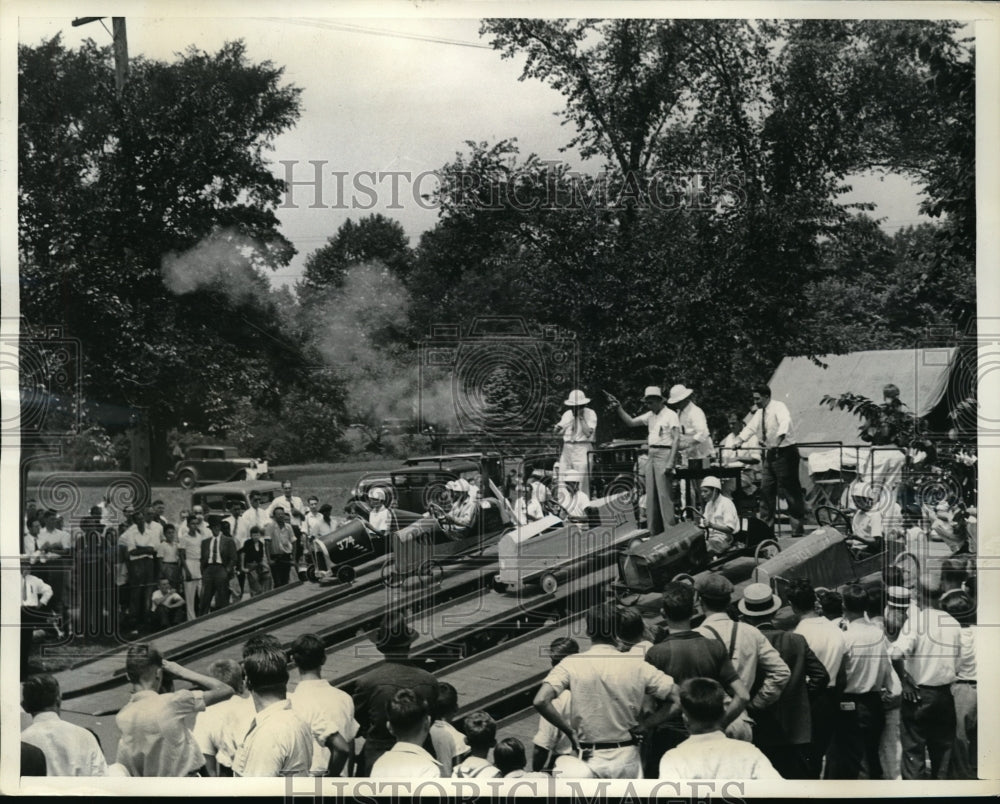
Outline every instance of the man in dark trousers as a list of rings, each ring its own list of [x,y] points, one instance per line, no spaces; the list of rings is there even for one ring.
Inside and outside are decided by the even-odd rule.
[[[419,634],[409,626],[400,612],[386,612],[375,636],[375,643],[386,661],[358,679],[352,692],[355,708],[355,716],[365,741],[355,769],[355,777],[367,776],[374,762],[397,742],[387,725],[387,706],[399,689],[411,689],[431,707],[436,704],[438,692],[438,680],[409,657],[410,647]]]
[[[665,638],[647,651],[646,660],[680,684],[691,678],[706,677],[718,681],[728,693],[730,700],[726,709],[723,725],[727,727],[740,715],[750,698],[748,691],[735,669],[723,644],[719,640],[706,638],[691,628],[691,620],[694,613],[694,588],[682,582],[670,582],[663,588],[662,609],[668,632]],[[677,746],[690,736],[681,712],[677,711],[670,719],[647,737],[642,746],[644,776],[656,779],[660,759],[665,752]]]
[[[810,775],[807,759],[812,736],[810,697],[825,690],[830,678],[825,667],[801,635],[778,629],[772,622],[772,616],[782,605],[780,598],[773,594],[769,585],[761,583],[747,585],[738,604],[742,620],[756,627],[774,647],[783,661],[788,665],[791,674],[777,701],[761,710],[749,706],[748,711],[755,722],[753,741],[768,758],[784,779],[808,779]]]
[[[209,520],[211,536],[203,541],[201,547],[202,591],[200,616],[207,614],[210,609],[217,610],[227,605],[229,598],[229,581],[235,570],[237,555],[235,541],[221,532],[221,517],[213,516]]]

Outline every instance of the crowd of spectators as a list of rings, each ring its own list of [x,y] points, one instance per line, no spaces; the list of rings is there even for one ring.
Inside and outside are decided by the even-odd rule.
[[[132,638],[181,623],[299,579],[296,563],[314,536],[330,529],[329,506],[320,506],[318,498],[310,497],[306,506],[293,492],[291,482],[284,481],[281,495],[270,500],[251,493],[249,507],[237,500],[224,512],[207,512],[198,504],[168,520],[161,499],[141,509],[127,509],[119,514],[104,500],[71,529],[56,511],[38,509],[34,500],[27,500],[22,543],[22,675],[26,675],[36,635],[59,640],[67,634]]]
[[[660,622],[646,622],[635,608],[603,603],[586,612],[587,649],[569,637],[558,637],[549,647],[551,666],[533,701],[540,718],[531,747],[511,735],[498,735],[496,721],[487,710],[462,715],[459,691],[435,678],[409,650],[418,635],[399,612],[387,612],[373,638],[384,659],[341,690],[323,678],[327,649],[319,637],[306,633],[286,647],[270,635],[255,635],[244,644],[242,662],[219,659],[205,676],[164,659],[150,643],[130,647],[125,667],[134,691],[115,719],[122,735],[112,764],[107,765],[92,733],[61,721],[58,683],[44,673],[25,680],[22,705],[32,722],[21,734],[28,760],[40,750],[51,773],[64,775],[199,776],[257,776],[304,775],[408,779],[521,777],[707,779],[977,779],[976,614],[974,585],[966,567],[950,558],[941,571],[908,588],[900,571],[887,569],[881,585],[848,584],[839,591],[816,589],[805,578],[790,582],[781,598],[767,584],[751,583],[738,594],[722,574],[702,575],[695,586],[677,580],[664,587]],[[290,664],[298,670],[298,684],[289,692]],[[194,688],[173,691],[178,680]]]

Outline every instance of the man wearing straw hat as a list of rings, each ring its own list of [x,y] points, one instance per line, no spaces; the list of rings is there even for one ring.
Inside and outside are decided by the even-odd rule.
[[[582,490],[589,495],[589,453],[593,446],[597,424],[597,415],[591,408],[585,407],[591,400],[579,389],[572,391],[564,403],[568,408],[553,429],[563,437],[563,448],[559,461],[562,472],[579,472],[582,478]]]
[[[766,583],[752,583],[745,588],[738,606],[743,621],[756,627],[775,649],[790,671],[789,680],[775,703],[760,710],[750,712],[755,722],[754,742],[768,758],[784,779],[805,779],[810,777],[807,758],[812,736],[810,697],[825,689],[830,681],[826,668],[801,635],[779,629],[773,622],[774,615],[782,606],[782,601]]]
[[[679,442],[680,424],[676,413],[666,407],[660,387],[650,386],[645,389],[644,398],[648,411],[635,418],[626,413],[617,399],[613,395],[607,394],[609,403],[616,408],[620,418],[627,425],[632,427],[646,425],[648,429],[649,459],[646,465],[645,486],[647,526],[652,534],[658,534],[674,524],[674,507],[672,487],[675,459]]]

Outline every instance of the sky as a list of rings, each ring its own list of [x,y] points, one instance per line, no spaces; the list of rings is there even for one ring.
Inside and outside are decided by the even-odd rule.
[[[363,174],[406,171],[415,177],[436,170],[466,149],[466,140],[489,143],[516,136],[523,157],[534,152],[544,159],[564,160],[573,168],[598,172],[600,163],[582,161],[577,152],[559,150],[572,138],[573,128],[562,124],[563,96],[539,80],[518,81],[524,63],[519,59],[504,60],[478,35],[479,19],[284,17],[280,18],[215,18],[127,16],[128,53],[168,61],[192,44],[211,53],[233,38],[245,40],[251,61],[269,60],[285,69],[284,80],[303,88],[301,117],[295,127],[276,139],[270,157],[275,175],[311,184],[294,188],[289,202],[296,206],[276,210],[283,230],[299,251],[289,266],[271,275],[274,286],[293,284],[301,275],[307,254],[322,246],[345,220],[380,212],[401,222],[414,247],[421,233],[434,225],[437,213],[415,197],[433,187],[433,179],[398,180],[398,194],[393,199],[392,180]],[[873,201],[888,233],[920,221],[918,192],[906,178],[866,176],[853,178],[854,189],[843,201]],[[91,37],[100,44],[110,44],[110,19],[72,28],[71,17],[19,17],[19,39],[22,44],[36,44],[59,33],[70,48]],[[317,209],[313,185],[317,169],[311,162],[320,162],[322,189]],[[342,194],[332,173],[345,172]],[[372,192],[352,189],[352,182],[376,189]]]

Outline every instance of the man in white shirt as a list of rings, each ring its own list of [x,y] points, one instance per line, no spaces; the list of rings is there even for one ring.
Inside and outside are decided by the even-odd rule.
[[[22,685],[22,704],[25,711],[34,717],[31,723],[21,734],[21,740],[39,748],[46,757],[47,776],[104,776],[107,772],[107,763],[95,736],[88,730],[64,721],[60,718],[61,694],[58,682],[51,674],[39,674],[27,678]]]
[[[701,483],[701,493],[703,506],[701,526],[706,529],[706,547],[711,555],[718,556],[724,553],[733,545],[735,537],[740,529],[740,521],[735,505],[732,500],[722,494],[722,483],[716,476],[706,476]]]
[[[738,447],[736,445],[739,440],[739,434],[744,427],[744,423],[736,412],[730,412],[727,417],[728,426],[730,431],[720,443],[720,460],[724,466],[741,465],[745,468],[741,474],[741,486],[743,493],[747,496],[752,496],[757,490],[760,480],[760,465],[762,456],[756,436],[752,435]],[[729,480],[732,485],[730,494],[735,491],[735,480]]]
[[[212,663],[208,674],[235,690],[235,695],[227,700],[211,705],[197,715],[192,732],[203,754],[209,776],[231,777],[234,756],[250,726],[255,714],[253,699],[245,691],[242,667],[233,659],[221,659]]]
[[[601,604],[589,610],[586,616],[586,629],[592,643],[590,650],[563,658],[546,676],[533,702],[537,711],[569,739],[575,753],[582,748],[588,768],[599,778],[639,778],[641,774],[641,758],[633,731],[638,728],[651,729],[667,718],[673,707],[662,703],[673,699],[675,686],[672,678],[650,664],[640,654],[622,654],[617,647],[617,610],[612,604]],[[640,725],[639,718],[646,694],[661,701],[660,709]],[[568,716],[557,711],[553,703],[565,689],[572,693]]]
[[[667,402],[668,406],[677,413],[680,427],[679,450],[682,464],[694,468],[707,468],[709,460],[714,452],[713,444],[706,417],[702,409],[693,402],[692,397],[693,391],[682,384],[677,384],[671,387]]]
[[[178,529],[178,556],[181,564],[187,619],[190,623],[196,616],[196,598],[202,581],[201,554],[201,543],[212,536],[207,525],[201,520],[199,515],[192,512],[182,524],[184,530]]]
[[[812,740],[807,753],[807,764],[812,778],[818,779],[822,768],[823,759],[829,748],[833,735],[833,730],[839,705],[837,682],[846,649],[843,633],[836,624],[819,614],[816,609],[816,593],[810,582],[804,579],[796,579],[789,584],[786,596],[794,614],[799,620],[794,632],[804,637],[809,647],[824,665],[830,677],[827,689],[811,698]]]
[[[608,393],[608,402],[615,407],[622,421],[632,427],[646,425],[648,429],[649,458],[645,472],[645,486],[647,526],[651,534],[658,534],[674,524],[674,506],[672,486],[676,456],[680,435],[680,422],[675,412],[666,407],[660,387],[650,386],[645,389],[644,402],[649,410],[635,418],[626,413],[617,399]]]
[[[303,530],[309,542],[316,537],[316,532],[323,517],[319,509],[320,503],[318,498],[314,495],[307,499],[308,510],[305,515],[304,519]]]
[[[265,527],[271,520],[271,516],[261,503],[261,498],[259,494],[251,493],[250,498],[251,507],[240,516],[235,537],[239,544],[245,544],[249,537],[250,529],[254,526],[258,526],[263,533]]]
[[[371,508],[368,521],[371,530],[383,537],[389,534],[390,527],[390,513],[388,508],[385,504],[385,492],[380,488],[375,488],[369,493],[368,497]]]
[[[843,632],[846,649],[843,661],[844,689],[841,694],[827,772],[825,779],[858,779],[862,768],[862,759],[866,762],[868,779],[883,778],[879,753],[880,742],[885,719],[882,691],[892,687],[892,669],[888,658],[889,644],[882,629],[865,618],[867,595],[863,587],[852,583],[843,590],[842,597],[847,629]]]
[[[949,778],[957,780],[978,779],[978,717],[976,639],[977,628],[975,603],[964,591],[942,599],[941,607],[961,625],[960,643],[961,649],[952,692],[954,698],[957,723],[956,737],[950,763]]]
[[[957,727],[955,705],[951,687],[956,679],[962,648],[961,627],[955,619],[945,612],[930,606],[930,590],[920,588],[920,605],[911,605],[907,612],[907,619],[890,650],[893,665],[902,683],[901,735],[903,758],[903,779],[920,779],[925,766],[925,751],[931,762],[931,779],[946,778]]]
[[[246,685],[253,697],[255,714],[234,759],[233,774],[238,777],[267,777],[307,775],[313,758],[313,739],[309,726],[292,709],[287,697],[288,670],[286,656],[282,650],[262,644],[243,657]]]
[[[387,717],[390,731],[397,741],[390,750],[381,755],[372,766],[369,778],[441,778],[442,770],[438,762],[422,747],[430,732],[431,718],[427,703],[412,690],[404,688],[397,691],[387,705]]]
[[[451,500],[450,508],[443,518],[446,530],[456,537],[463,535],[465,531],[471,524],[475,510],[475,505],[468,497],[468,482],[460,478],[446,483],[446,489],[449,493]]]
[[[659,778],[673,780],[681,779],[732,780],[780,779],[780,776],[763,753],[749,742],[728,738],[723,729],[725,709],[723,688],[716,680],[705,678],[692,678],[680,685],[680,698],[684,719],[691,736],[679,745],[664,754],[659,764]]]
[[[853,538],[870,547],[876,547],[888,535],[902,535],[902,512],[898,503],[881,495],[877,498],[873,487],[866,483],[859,483],[851,486],[851,494],[857,510],[852,519],[851,534]]]
[[[135,643],[129,649],[126,661],[126,674],[134,690],[129,702],[116,714],[115,721],[121,734],[117,754],[117,763],[123,765],[131,777],[179,777],[196,775],[204,763],[203,755],[187,725],[190,716],[232,696],[235,690],[215,678],[197,673],[165,659],[151,644]],[[188,682],[205,689],[160,693],[165,672],[179,680]]]
[[[295,560],[300,556],[301,534],[304,526],[305,508],[300,497],[293,495],[293,483],[289,480],[284,480],[282,484],[282,496],[277,497],[273,500],[268,508],[267,512],[273,519],[275,510],[280,507],[284,510],[286,518],[291,526],[296,538]]]
[[[533,488],[530,483],[526,483],[523,487],[519,489],[519,496],[514,505],[513,512],[514,518],[517,524],[522,527],[526,525],[530,522],[536,521],[544,517],[544,512],[538,500],[534,499]]]
[[[531,768],[536,772],[550,768],[557,756],[572,754],[572,745],[568,738],[544,717],[540,717],[537,731],[533,739],[534,748]],[[555,666],[567,656],[578,654],[580,650],[578,643],[571,638],[559,637],[551,643],[549,652],[552,666]],[[568,717],[572,693],[567,688],[553,702],[554,708],[564,719]]]
[[[162,533],[162,529],[152,527],[145,514],[141,512],[134,515],[132,525],[123,533],[121,537],[128,555],[129,582],[131,587],[130,612],[135,628],[143,628],[151,623],[151,596],[155,586],[155,572],[157,551]]]
[[[723,645],[736,671],[747,690],[757,690],[752,701],[755,708],[762,709],[777,701],[791,676],[790,670],[775,648],[761,632],[751,624],[734,622],[727,613],[731,601],[734,588],[730,580],[720,573],[712,573],[697,580],[696,588],[705,617],[703,624],[694,630],[706,638],[715,639]],[[736,729],[742,724],[748,725],[744,717],[734,722]]]
[[[291,648],[290,655],[300,674],[300,680],[295,689],[288,697],[293,711],[310,727],[313,739],[313,749],[310,773],[315,776],[339,776],[354,751],[354,739],[359,728],[354,718],[354,705],[352,697],[324,680],[321,675],[321,669],[326,660],[325,648],[321,639],[312,633],[297,637]]]
[[[570,520],[586,521],[587,517],[586,508],[590,503],[590,499],[580,488],[581,482],[581,476],[575,472],[563,474],[563,481],[558,485],[557,500],[564,510]]]
[[[582,489],[589,494],[589,454],[593,447],[597,425],[597,416],[594,410],[586,406],[591,400],[580,390],[573,390],[563,404],[569,408],[554,427],[556,433],[561,434],[563,439],[563,447],[559,462],[562,472],[579,472],[582,479]]]
[[[752,436],[756,436],[763,449],[762,481],[761,486],[761,518],[770,525],[774,524],[777,492],[781,493],[787,501],[793,536],[803,536],[803,521],[805,514],[804,496],[799,477],[799,455],[794,439],[791,416],[784,403],[772,399],[770,387],[761,385],[752,390],[755,410],[750,421],[740,434],[734,445],[737,449]]]

